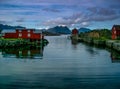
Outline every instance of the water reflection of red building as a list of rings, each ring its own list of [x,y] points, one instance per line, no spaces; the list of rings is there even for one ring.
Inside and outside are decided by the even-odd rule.
[[[11,58],[9,57],[23,58],[33,58],[31,59],[38,58],[42,58],[43,54],[43,48],[39,48],[41,49],[38,48],[36,49],[25,49],[21,50],[11,49],[2,50],[3,53],[2,53],[4,57],[8,57]]]
[[[116,52],[111,52],[111,58],[112,62],[120,62],[120,53]]]

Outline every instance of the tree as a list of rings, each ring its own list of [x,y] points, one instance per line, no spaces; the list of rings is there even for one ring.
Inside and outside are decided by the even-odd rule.
[[[0,35],[2,31],[0,28]]]
[[[1,32],[3,31],[0,29],[0,38],[2,36]]]

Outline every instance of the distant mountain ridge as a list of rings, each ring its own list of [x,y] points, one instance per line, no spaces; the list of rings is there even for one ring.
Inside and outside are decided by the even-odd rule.
[[[80,32],[78,33],[82,33],[91,31],[91,29],[85,28],[81,28],[77,30]]]
[[[66,26],[55,26],[57,27],[50,28],[46,31],[52,33],[57,34],[70,34],[71,33],[70,29]]]
[[[24,28],[26,27],[18,26],[13,26],[0,24],[0,30],[9,29],[13,29],[20,28]]]
[[[55,26],[57,27],[50,28],[47,30],[43,29],[43,32],[45,32],[53,34],[71,34],[71,32],[67,26]],[[20,28],[24,28],[26,27],[18,26],[13,26],[0,24],[0,30],[8,30],[6,29],[10,30]]]

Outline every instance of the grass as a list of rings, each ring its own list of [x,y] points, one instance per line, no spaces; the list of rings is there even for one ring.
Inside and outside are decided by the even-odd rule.
[[[39,46],[41,46],[40,44],[41,42],[40,40],[40,43],[36,41],[32,42],[28,41],[30,40],[22,39],[17,39],[11,38],[7,38],[3,39],[5,38],[0,38],[0,47],[18,47],[31,46],[35,47]],[[45,45],[46,45],[48,41],[45,39],[44,39],[42,44],[42,46]]]

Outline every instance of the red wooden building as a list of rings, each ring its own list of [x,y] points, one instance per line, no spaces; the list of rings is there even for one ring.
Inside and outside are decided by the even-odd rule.
[[[113,40],[116,39],[120,38],[120,25],[114,25],[112,28],[112,38]]]
[[[15,32],[5,32],[3,36],[5,38],[16,38],[29,39],[32,41],[34,41],[39,40],[44,38],[44,37],[41,32],[40,30],[30,29],[25,29],[27,28],[23,29],[16,29]]]
[[[75,27],[72,31],[72,34],[77,35],[79,33],[77,29]]]
[[[75,42],[78,38],[78,31],[75,27],[72,31],[71,37],[72,41],[74,38]]]

